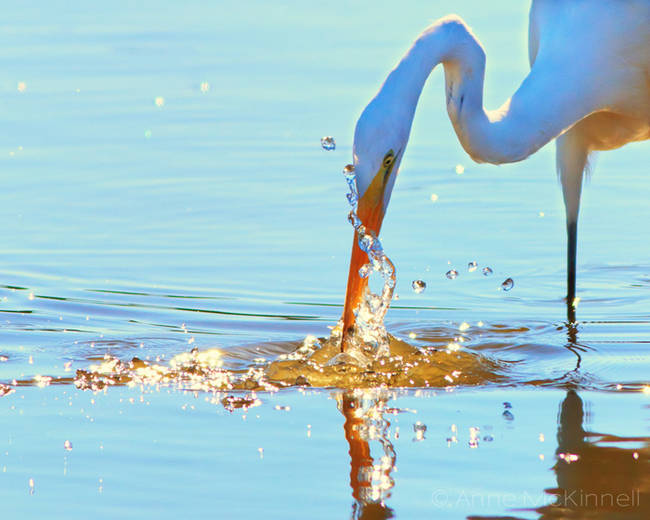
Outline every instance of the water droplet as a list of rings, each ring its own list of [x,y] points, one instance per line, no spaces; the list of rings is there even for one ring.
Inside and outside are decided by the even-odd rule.
[[[27,87],[26,88],[26,83],[21,81],[17,85],[17,89],[19,92],[23,92],[25,91]]]
[[[164,97],[160,96],[159,96],[155,98],[155,105],[159,107],[161,107],[165,104],[165,100]]]
[[[374,314],[378,313],[382,305],[382,300],[380,296],[376,294],[370,294],[368,297],[367,302],[371,312]]]
[[[387,262],[383,262],[379,271],[382,276],[390,282],[390,279],[392,279],[395,273],[395,269],[392,263]],[[394,287],[394,282],[393,285]]]
[[[455,279],[458,275],[458,271],[454,269],[451,269],[453,270],[449,270],[446,274],[446,277],[449,279]]]
[[[412,287],[415,293],[422,293],[426,288],[426,282],[422,281],[424,280],[416,280],[412,281]]]
[[[430,197],[430,199],[433,203],[434,202],[438,201],[439,197],[437,194],[433,193],[432,193]]]
[[[415,434],[415,436],[413,440],[415,442],[419,442],[425,440],[425,434],[427,430],[427,426],[419,421],[413,425],[413,429]]]
[[[356,229],[361,225],[361,221],[358,217],[356,213],[354,211],[350,211],[349,215],[348,216],[348,222]]]
[[[366,263],[368,264],[365,264],[359,268],[359,276],[362,278],[367,278],[371,273],[373,269],[371,263]]]
[[[509,402],[503,402],[503,405],[505,409],[510,409],[512,408],[512,404]]]
[[[202,93],[205,93],[209,91],[210,87],[209,83],[206,81],[205,81],[200,84],[200,89]]]
[[[469,447],[474,449],[478,448],[480,436],[479,437],[480,429],[481,428],[475,427],[470,427],[469,430],[470,435],[469,444],[468,442]]]
[[[488,434],[483,437],[483,441],[486,442],[492,442],[494,440],[493,436]]]
[[[503,291],[507,291],[511,290],[514,286],[514,282],[512,278],[508,278],[502,283],[501,287]]]
[[[502,415],[506,420],[510,421],[514,420],[514,416],[509,410],[505,410]]]
[[[472,261],[468,263],[468,270],[469,272],[473,272],[477,270],[478,265],[476,261]]]
[[[465,169],[463,165],[462,164],[458,164],[455,166],[455,170],[456,174],[460,175],[464,173]]]
[[[65,440],[64,445],[64,449],[67,451],[71,451],[73,446],[72,447],[72,443],[68,440]]]
[[[489,267],[484,267],[482,270],[482,272],[484,276],[488,276],[492,274],[493,272],[493,270]]]
[[[335,149],[336,147],[335,139],[331,136],[326,136],[321,138],[321,145],[324,150],[330,151]]]
[[[383,279],[383,287],[379,296],[368,289],[354,313],[356,317],[355,333],[347,339],[350,352],[359,345],[365,349],[371,348],[377,358],[387,354],[388,350],[388,336],[383,321],[393,295],[396,280],[394,266],[384,252],[379,238],[372,232],[368,232],[356,213],[356,207],[358,200],[358,195],[353,165],[349,164],[342,169],[350,191],[346,195],[352,209],[348,215],[348,220],[357,232],[358,247],[368,255],[369,263],[359,269],[359,275],[363,277],[370,277],[374,272],[378,272]]]
[[[359,241],[359,246],[361,250],[367,253],[368,252],[372,249],[373,245],[374,239],[370,234],[364,233],[359,235],[358,243]]]

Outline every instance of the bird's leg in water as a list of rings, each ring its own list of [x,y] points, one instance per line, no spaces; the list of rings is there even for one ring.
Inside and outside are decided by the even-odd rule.
[[[576,320],[576,268],[577,246],[577,220],[572,222],[567,222],[567,317],[569,324],[574,324]]]

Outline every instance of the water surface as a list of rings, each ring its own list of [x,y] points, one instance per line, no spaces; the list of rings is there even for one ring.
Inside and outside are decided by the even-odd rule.
[[[341,167],[350,161],[353,128],[360,111],[413,38],[433,19],[456,10],[474,29],[487,51],[486,103],[493,108],[509,97],[526,73],[526,4],[444,1],[434,5],[409,3],[398,10],[370,2],[308,6],[301,3],[114,3],[103,6],[27,3],[7,9],[0,27],[2,137],[0,155],[3,183],[0,274],[0,382],[16,390],[1,398],[0,491],[7,514],[22,518],[99,516],[289,517],[302,510],[314,517],[356,516],[411,518],[486,516],[553,519],[566,513],[552,507],[554,489],[581,489],[599,494],[648,493],[648,412],[650,300],[648,145],[644,142],[598,156],[592,181],[585,187],[580,225],[578,330],[564,325],[564,219],[551,145],[526,162],[499,167],[472,164],[457,142],[445,113],[441,71],[436,71],[425,89],[382,233],[383,245],[397,268],[397,295],[386,321],[390,334],[419,347],[440,347],[461,338],[464,352],[482,355],[503,367],[503,379],[468,388],[396,391],[387,395],[356,396],[331,390],[293,389],[257,394],[260,406],[229,411],[218,394],[181,392],[174,388],[112,388],[97,394],[76,389],[70,380],[105,355],[163,363],[183,351],[218,348],[242,368],[292,349],[308,335],[327,336],[341,314],[351,236]],[[387,436],[397,457],[378,498],[376,488],[355,483],[368,448],[377,462],[385,452]],[[386,433],[356,438],[347,405],[360,401]],[[610,508],[567,505],[576,518],[613,518]],[[647,518],[647,508],[618,506],[618,518]],[[334,135],[337,149],[328,153],[319,146],[322,135]],[[38,388],[38,375],[60,378],[60,384]],[[470,445],[470,427],[480,429],[479,446]],[[416,278],[427,282],[419,295],[410,286]],[[507,277],[515,282],[511,291],[498,290]],[[568,464],[562,453],[579,455]]]

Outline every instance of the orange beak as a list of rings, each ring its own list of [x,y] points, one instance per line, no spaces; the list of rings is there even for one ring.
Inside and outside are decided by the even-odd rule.
[[[341,349],[344,353],[348,346],[347,341],[348,335],[353,331],[356,319],[355,312],[364,295],[369,279],[359,276],[359,269],[369,261],[368,255],[359,248],[357,231],[355,229],[353,240],[350,264],[343,315],[343,323]],[[379,236],[384,214],[383,200],[385,175],[377,175],[363,196],[359,199],[357,215],[368,232],[373,231],[375,236]]]

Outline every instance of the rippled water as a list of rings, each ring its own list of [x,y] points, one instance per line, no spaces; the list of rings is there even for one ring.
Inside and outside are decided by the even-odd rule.
[[[503,2],[445,2],[400,7],[370,3],[314,5],[228,2],[212,5],[141,2],[98,6],[28,3],[5,10],[0,32],[2,125],[0,156],[3,182],[0,277],[0,394],[0,496],[5,514],[18,518],[145,517],[291,517],[302,510],[311,517],[418,518],[648,518],[649,454],[650,282],[648,143],[601,155],[584,195],[580,227],[577,328],[564,324],[564,220],[551,146],[524,163],[498,167],[473,165],[459,147],[445,113],[441,72],[435,72],[423,96],[381,237],[397,270],[396,298],[386,317],[387,330],[397,339],[430,351],[452,349],[491,368],[466,384],[451,371],[441,388],[355,392],[302,386],[274,391],[210,392],[176,384],[116,386],[92,393],[72,384],[77,373],[110,359],[167,367],[175,355],[218,349],[225,366],[242,373],[292,351],[309,335],[326,338],[341,315],[351,235],[341,166],[350,161],[353,123],[394,62],[428,21],[455,10],[471,24],[487,50],[486,104],[496,106],[512,92],[526,72],[526,6]],[[323,151],[320,138],[332,135],[336,149]],[[632,502],[609,507],[609,495]],[[412,281],[426,282],[426,290],[416,293]],[[511,291],[499,290],[506,279],[513,279]]]

